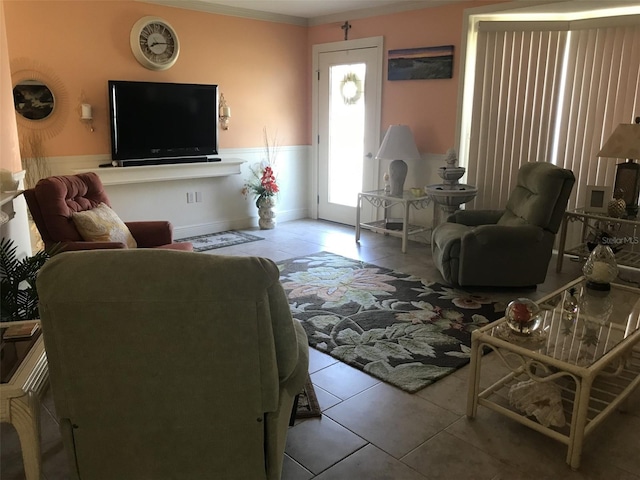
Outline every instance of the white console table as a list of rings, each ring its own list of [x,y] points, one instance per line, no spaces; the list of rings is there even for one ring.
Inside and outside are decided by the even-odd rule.
[[[246,161],[241,159],[224,159],[220,162],[196,163],[189,163],[158,165],[80,169],[75,169],[74,173],[95,172],[99,177],[104,185],[116,185],[166,181],[225,176],[241,174],[241,165]]]

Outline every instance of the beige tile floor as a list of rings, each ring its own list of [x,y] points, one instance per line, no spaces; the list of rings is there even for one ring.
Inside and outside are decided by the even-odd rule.
[[[625,414],[617,412],[586,440],[581,468],[574,472],[565,464],[566,448],[561,444],[481,407],[475,420],[465,418],[468,366],[414,394],[408,394],[335,360],[331,357],[310,349],[310,371],[323,413],[323,417],[299,421],[289,430],[283,480],[329,479],[344,480],[444,480],[455,479],[502,480],[565,479],[640,480],[640,392],[635,393]],[[400,239],[363,231],[360,244],[355,244],[353,227],[309,220],[281,223],[274,231],[246,231],[261,236],[264,240],[212,251],[216,254],[267,256],[276,261],[325,250],[437,281],[443,280],[431,261],[430,247],[424,243],[411,241],[406,255],[400,252]],[[68,479],[51,397],[48,393],[42,405],[42,446],[44,479],[49,480]],[[580,274],[580,267],[576,262],[566,261],[562,274],[555,274],[555,256],[549,268],[547,281],[534,290],[499,290],[482,292],[508,300],[518,296],[538,298],[554,290]],[[2,424],[0,431],[0,479],[7,480],[24,479],[18,437],[10,425]],[[501,372],[501,366],[490,355],[482,365],[487,384]],[[623,269],[623,276],[638,281],[638,272]]]

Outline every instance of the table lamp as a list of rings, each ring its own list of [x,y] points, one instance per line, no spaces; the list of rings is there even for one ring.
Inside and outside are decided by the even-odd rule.
[[[392,160],[389,166],[390,188],[390,196],[402,197],[406,177],[408,168],[405,160],[418,160],[421,158],[415,143],[413,135],[410,129],[407,125],[390,125],[385,135],[379,150],[376,155],[376,159],[383,160]]]
[[[640,157],[640,117],[636,117],[635,124],[619,124],[596,156],[602,157],[615,158],[626,158],[628,162],[618,164],[616,174],[614,192],[621,192],[621,198],[625,201],[627,215],[632,218],[636,216],[638,212],[638,200],[640,192],[640,165],[634,161]]]

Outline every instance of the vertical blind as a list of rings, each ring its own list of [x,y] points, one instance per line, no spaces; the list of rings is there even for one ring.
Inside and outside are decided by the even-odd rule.
[[[583,205],[586,184],[612,185],[615,174],[615,160],[596,158],[600,147],[619,123],[630,123],[640,110],[640,16],[629,16],[576,22],[480,22],[478,26],[474,83],[469,133],[467,181],[479,188],[473,208],[503,208],[510,192],[515,185],[518,168],[525,163],[535,161],[548,161],[573,170],[577,180],[568,209]],[[598,25],[606,20],[607,26]]]
[[[635,116],[640,116],[640,27],[620,25],[609,27],[577,29],[571,32],[567,49],[566,89],[559,112],[559,124],[555,163],[573,171],[577,180],[568,208],[580,207],[585,204],[586,185],[613,186],[617,164],[622,160],[598,158],[597,153],[619,123],[632,123]]]

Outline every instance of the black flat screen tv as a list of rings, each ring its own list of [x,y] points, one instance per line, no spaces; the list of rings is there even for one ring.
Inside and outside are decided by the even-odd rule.
[[[155,159],[171,159],[187,161],[191,158],[200,160],[218,153],[218,85],[120,81],[110,80],[108,84],[112,159],[116,161]]]

